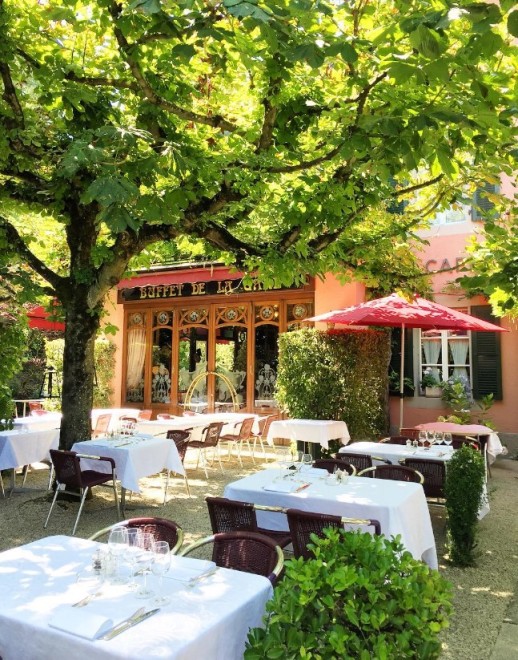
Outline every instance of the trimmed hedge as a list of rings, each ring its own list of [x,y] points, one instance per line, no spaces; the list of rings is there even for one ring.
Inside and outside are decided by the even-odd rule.
[[[292,418],[344,420],[353,440],[376,438],[388,430],[388,367],[390,359],[390,337],[388,332],[368,330],[364,331],[322,331],[307,328],[282,334],[279,338],[279,360],[276,398],[281,408]]]

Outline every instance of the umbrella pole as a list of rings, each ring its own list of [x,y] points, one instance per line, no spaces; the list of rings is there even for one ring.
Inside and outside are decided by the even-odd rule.
[[[399,429],[403,428],[404,405],[404,379],[405,357],[405,324],[403,323],[401,327],[401,350],[400,373],[400,406],[399,425]]]

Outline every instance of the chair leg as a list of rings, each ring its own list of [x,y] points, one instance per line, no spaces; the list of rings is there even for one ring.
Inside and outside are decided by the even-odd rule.
[[[188,479],[186,474],[184,474],[184,480],[186,488],[187,493],[189,497],[191,496],[189,484]]]
[[[82,494],[79,510],[76,518],[74,526],[72,532],[72,536],[74,536],[76,531],[76,530],[79,520],[83,507],[89,488],[85,488]]]
[[[121,520],[122,516],[121,515],[121,508],[120,508],[115,478],[112,483],[112,487],[113,487],[115,501],[118,520]]]
[[[0,487],[2,495],[5,499],[5,493],[3,481],[2,475],[0,469]]]
[[[163,504],[165,505],[167,501],[167,493],[169,484],[170,474],[170,470],[167,470],[166,473],[166,479],[164,489],[164,499]]]
[[[30,469],[30,465],[25,465],[22,470],[22,474],[23,480],[22,478],[22,483],[21,487],[23,488],[25,485],[28,473]]]
[[[50,490],[51,488],[54,475],[54,467],[52,463],[51,463],[49,467],[49,479],[48,483],[47,490]]]
[[[59,492],[59,484],[56,484],[56,489],[54,495],[48,515],[46,520],[44,524],[44,528],[46,528],[48,524],[50,517],[56,502]]]

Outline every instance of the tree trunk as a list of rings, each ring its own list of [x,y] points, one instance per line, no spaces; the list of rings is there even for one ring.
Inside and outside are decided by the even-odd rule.
[[[93,397],[94,369],[94,352],[95,340],[100,324],[99,315],[89,309],[87,303],[86,292],[76,291],[74,296],[70,296],[65,308],[66,318],[63,370],[62,399],[62,418],[60,440],[60,448],[69,450],[76,441],[87,440],[91,438],[91,412]]]

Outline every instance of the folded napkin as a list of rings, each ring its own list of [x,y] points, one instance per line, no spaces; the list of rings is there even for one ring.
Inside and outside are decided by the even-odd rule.
[[[187,557],[171,556],[170,568],[164,577],[187,582],[204,574],[215,569],[216,565],[214,561],[194,559]]]
[[[283,493],[292,493],[296,491],[302,485],[301,482],[296,482],[285,479],[283,480],[274,481],[262,487],[264,490],[269,491]]]
[[[74,635],[82,637],[86,639],[93,640],[97,638],[109,630],[114,624],[113,620],[103,615],[84,608],[75,608],[69,605],[64,605],[57,608],[49,621],[49,626]]]

